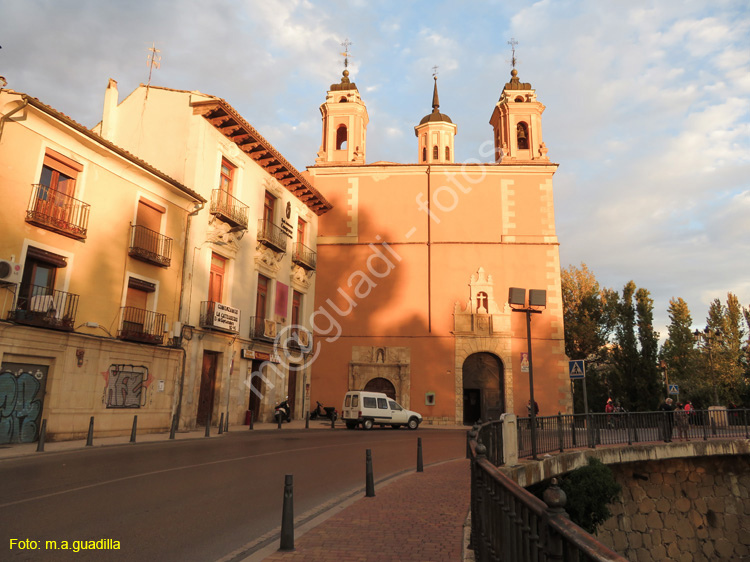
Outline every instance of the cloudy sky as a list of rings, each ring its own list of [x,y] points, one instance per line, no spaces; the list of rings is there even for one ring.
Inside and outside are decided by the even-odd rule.
[[[340,81],[342,40],[351,40],[351,71],[369,111],[367,161],[416,162],[418,149],[412,128],[431,110],[432,66],[438,66],[441,109],[457,124],[456,161],[478,157],[479,146],[492,138],[489,117],[510,72],[510,38],[516,38],[519,77],[532,85],[545,106],[544,136],[551,160],[561,165],[555,177],[556,216],[562,265],[586,263],[603,286],[621,289],[629,279],[650,291],[655,301],[656,329],[666,333],[668,299],[682,296],[689,304],[696,326],[704,325],[709,301],[734,291],[744,306],[750,305],[750,9],[747,0],[634,0],[450,1],[332,0],[0,0],[0,72],[11,88],[36,97],[89,127],[100,119],[104,90],[110,77],[118,81],[121,98],[148,79],[147,54],[153,42],[160,51],[161,67],[153,71],[151,84],[178,89],[197,90],[226,99],[300,170],[313,163],[320,144],[320,106],[331,83]]]

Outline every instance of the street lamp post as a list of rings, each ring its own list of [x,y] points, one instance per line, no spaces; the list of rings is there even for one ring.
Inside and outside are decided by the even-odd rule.
[[[709,367],[712,383],[713,398],[715,406],[720,406],[718,397],[716,376],[713,365],[712,353],[713,343],[721,343],[723,339],[723,335],[720,330],[706,327],[703,332],[696,329],[693,335],[696,342],[699,346],[702,342],[704,348],[708,350]]]
[[[522,312],[526,314],[527,333],[527,348],[529,367],[530,406],[529,410],[531,430],[531,436],[532,458],[537,461],[536,432],[536,404],[534,396],[533,371],[532,349],[531,336],[531,314],[537,313],[541,315],[542,309],[546,307],[546,291],[542,290],[530,289],[528,306],[526,306],[526,288],[509,288],[509,304],[514,312]]]

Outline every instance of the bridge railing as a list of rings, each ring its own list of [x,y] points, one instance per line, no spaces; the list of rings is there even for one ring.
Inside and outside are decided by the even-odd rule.
[[[543,454],[585,447],[594,448],[598,446],[662,441],[663,442],[701,440],[716,438],[739,438],[750,439],[750,409],[710,409],[708,410],[675,411],[608,413],[597,413],[536,417],[536,454]],[[517,418],[518,458],[533,457],[531,418]],[[494,430],[483,429],[484,434]]]
[[[468,452],[471,462],[471,545],[479,562],[540,562],[544,561],[597,562],[627,562],[627,560],[601,543],[594,537],[569,520],[564,508],[566,501],[565,494],[558,486],[555,478],[544,494],[543,502],[501,472],[487,457],[488,449],[482,442],[482,437],[502,440],[502,420],[485,424],[470,431],[468,439]]]

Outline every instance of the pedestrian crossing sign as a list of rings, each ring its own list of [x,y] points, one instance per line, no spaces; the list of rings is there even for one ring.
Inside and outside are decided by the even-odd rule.
[[[678,396],[679,392],[679,388],[677,384],[669,384],[668,387],[668,392],[671,396],[673,394]]]
[[[574,360],[569,362],[569,373],[570,379],[585,379],[585,364],[584,360]]]

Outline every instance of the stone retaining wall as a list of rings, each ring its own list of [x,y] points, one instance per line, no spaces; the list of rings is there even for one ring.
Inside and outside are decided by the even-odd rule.
[[[597,535],[602,542],[632,561],[642,562],[661,561],[696,562],[721,560],[742,561],[750,558],[750,455],[667,459],[659,461],[635,462],[610,466],[623,490],[621,502],[610,506],[613,516],[600,527]]]

